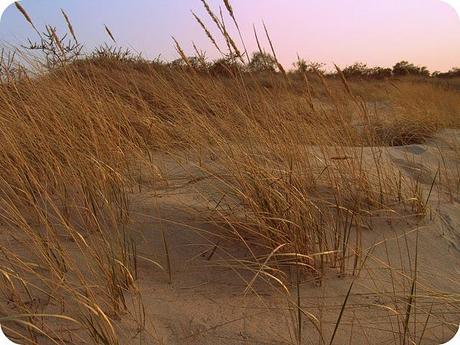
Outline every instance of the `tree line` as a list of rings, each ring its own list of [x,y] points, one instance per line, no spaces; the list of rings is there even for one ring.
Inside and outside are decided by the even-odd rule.
[[[396,63],[393,67],[369,67],[366,63],[358,62],[341,69],[337,69],[333,72],[326,71],[324,63],[314,62],[309,62],[300,58],[294,63],[290,73],[294,74],[298,73],[317,74],[321,74],[327,76],[335,76],[339,71],[347,78],[376,79],[385,79],[393,77],[403,77],[407,76],[424,77],[451,78],[460,77],[460,68],[453,68],[447,72],[430,72],[426,66],[419,66],[404,60]],[[188,63],[195,69],[209,72],[220,75],[229,74],[233,74],[237,72],[279,72],[279,66],[276,60],[271,54],[263,52],[254,52],[245,66],[236,59],[226,58],[221,58],[214,61],[208,61],[203,55],[188,57]],[[172,67],[184,67],[186,62],[181,58],[166,64]]]

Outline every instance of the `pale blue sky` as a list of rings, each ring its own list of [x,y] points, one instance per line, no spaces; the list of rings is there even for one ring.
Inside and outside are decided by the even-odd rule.
[[[265,21],[270,31],[280,59],[287,67],[296,59],[297,53],[308,60],[347,65],[361,60],[371,65],[390,66],[402,59],[407,59],[415,63],[428,66],[432,70],[444,70],[460,65],[460,21],[454,10],[440,0],[233,0],[232,2],[250,50],[254,50],[256,46],[252,33],[252,24],[256,23],[262,36],[261,21]],[[108,25],[121,45],[133,47],[147,57],[163,56],[168,59],[177,57],[173,47],[171,36],[175,36],[191,54],[191,40],[207,52],[211,58],[217,55],[198,25],[193,19],[190,10],[194,10],[209,23],[200,1],[195,0],[25,0],[21,2],[39,27],[46,23],[56,25],[61,32],[66,26],[59,9],[63,8],[70,16],[78,37],[90,47],[109,40],[104,31],[104,24]],[[0,41],[11,43],[26,42],[26,37],[36,37],[14,6],[9,6],[0,23]],[[222,0],[209,0],[210,4],[216,8],[222,4]]]

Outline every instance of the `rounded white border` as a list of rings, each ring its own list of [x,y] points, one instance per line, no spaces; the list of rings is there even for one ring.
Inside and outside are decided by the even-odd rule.
[[[12,4],[16,1],[13,0],[0,0],[0,20],[3,15],[4,11]],[[0,345],[2,345],[2,343],[0,343]]]
[[[2,329],[0,325],[0,345],[18,345],[7,338],[5,334],[4,334]]]
[[[441,345],[460,345],[460,327],[457,332],[453,338],[448,342],[444,344]]]
[[[441,0],[451,6],[456,12],[459,17],[460,17],[460,0]]]

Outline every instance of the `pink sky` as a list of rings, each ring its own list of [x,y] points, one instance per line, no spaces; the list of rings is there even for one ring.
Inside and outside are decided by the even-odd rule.
[[[432,71],[439,70],[443,71],[455,66],[460,67],[460,20],[455,11],[441,0],[231,0],[250,51],[257,50],[251,26],[256,24],[261,39],[263,35],[262,20],[264,20],[269,30],[279,58],[286,67],[290,67],[298,54],[307,60],[338,64],[342,67],[360,61],[365,62],[369,65],[392,66],[395,62],[405,59],[417,64],[426,66]],[[192,41],[208,52],[209,57],[217,57],[215,50],[191,15],[191,9],[211,25],[199,0],[22,0],[23,5],[41,28],[44,23],[58,25],[58,31],[66,27],[59,12],[61,7],[67,11],[81,40],[91,46],[109,41],[102,27],[106,23],[114,33],[121,45],[129,45],[149,57],[155,57],[160,54],[167,59],[178,58],[173,46],[171,35],[177,38],[188,52],[192,54]],[[24,43],[26,38],[34,35],[29,26],[11,5],[0,22],[0,40],[12,43]],[[222,4],[222,0],[208,0],[215,10]],[[263,39],[264,47],[268,49],[268,43]]]
[[[357,61],[363,61],[371,65],[390,65],[403,58],[428,67],[432,70],[446,70],[454,66],[460,66],[460,23],[458,15],[450,6],[439,0],[291,0],[285,1],[273,0],[253,1],[235,0],[235,7],[243,23],[265,19],[280,58],[285,63],[294,60],[297,52],[302,56],[318,61],[335,62],[341,65],[347,65]]]

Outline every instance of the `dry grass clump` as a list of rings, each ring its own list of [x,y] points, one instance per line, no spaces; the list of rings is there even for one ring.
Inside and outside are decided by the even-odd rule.
[[[458,118],[458,109],[456,91],[447,89],[445,87],[432,83],[424,81],[403,81],[398,83],[392,83],[387,86],[386,92],[387,96],[381,90],[379,95],[374,91],[371,96],[378,98],[375,100],[376,108],[373,113],[375,114],[375,128],[376,136],[384,145],[397,146],[423,143],[428,139],[437,131],[442,128],[457,128],[460,124]],[[379,112],[378,103],[382,103],[385,96],[392,101],[385,107],[383,103]]]
[[[0,122],[2,127],[0,141],[4,150],[0,159],[2,167],[0,179],[0,218],[4,241],[16,241],[12,250],[3,241],[2,252],[3,296],[18,314],[31,315],[28,319],[35,327],[25,325],[32,340],[40,333],[67,338],[65,334],[56,335],[54,315],[67,316],[62,321],[81,324],[88,332],[85,338],[109,344],[118,342],[111,320],[126,309],[125,294],[128,290],[135,291],[136,259],[135,248],[126,229],[128,222],[128,208],[127,189],[134,181],[129,161],[146,155],[140,137],[125,115],[129,110],[101,89],[83,81],[82,76],[70,68],[63,71],[65,77],[43,76],[35,80],[23,80],[12,85],[2,85]],[[67,246],[70,239],[76,252]]]

